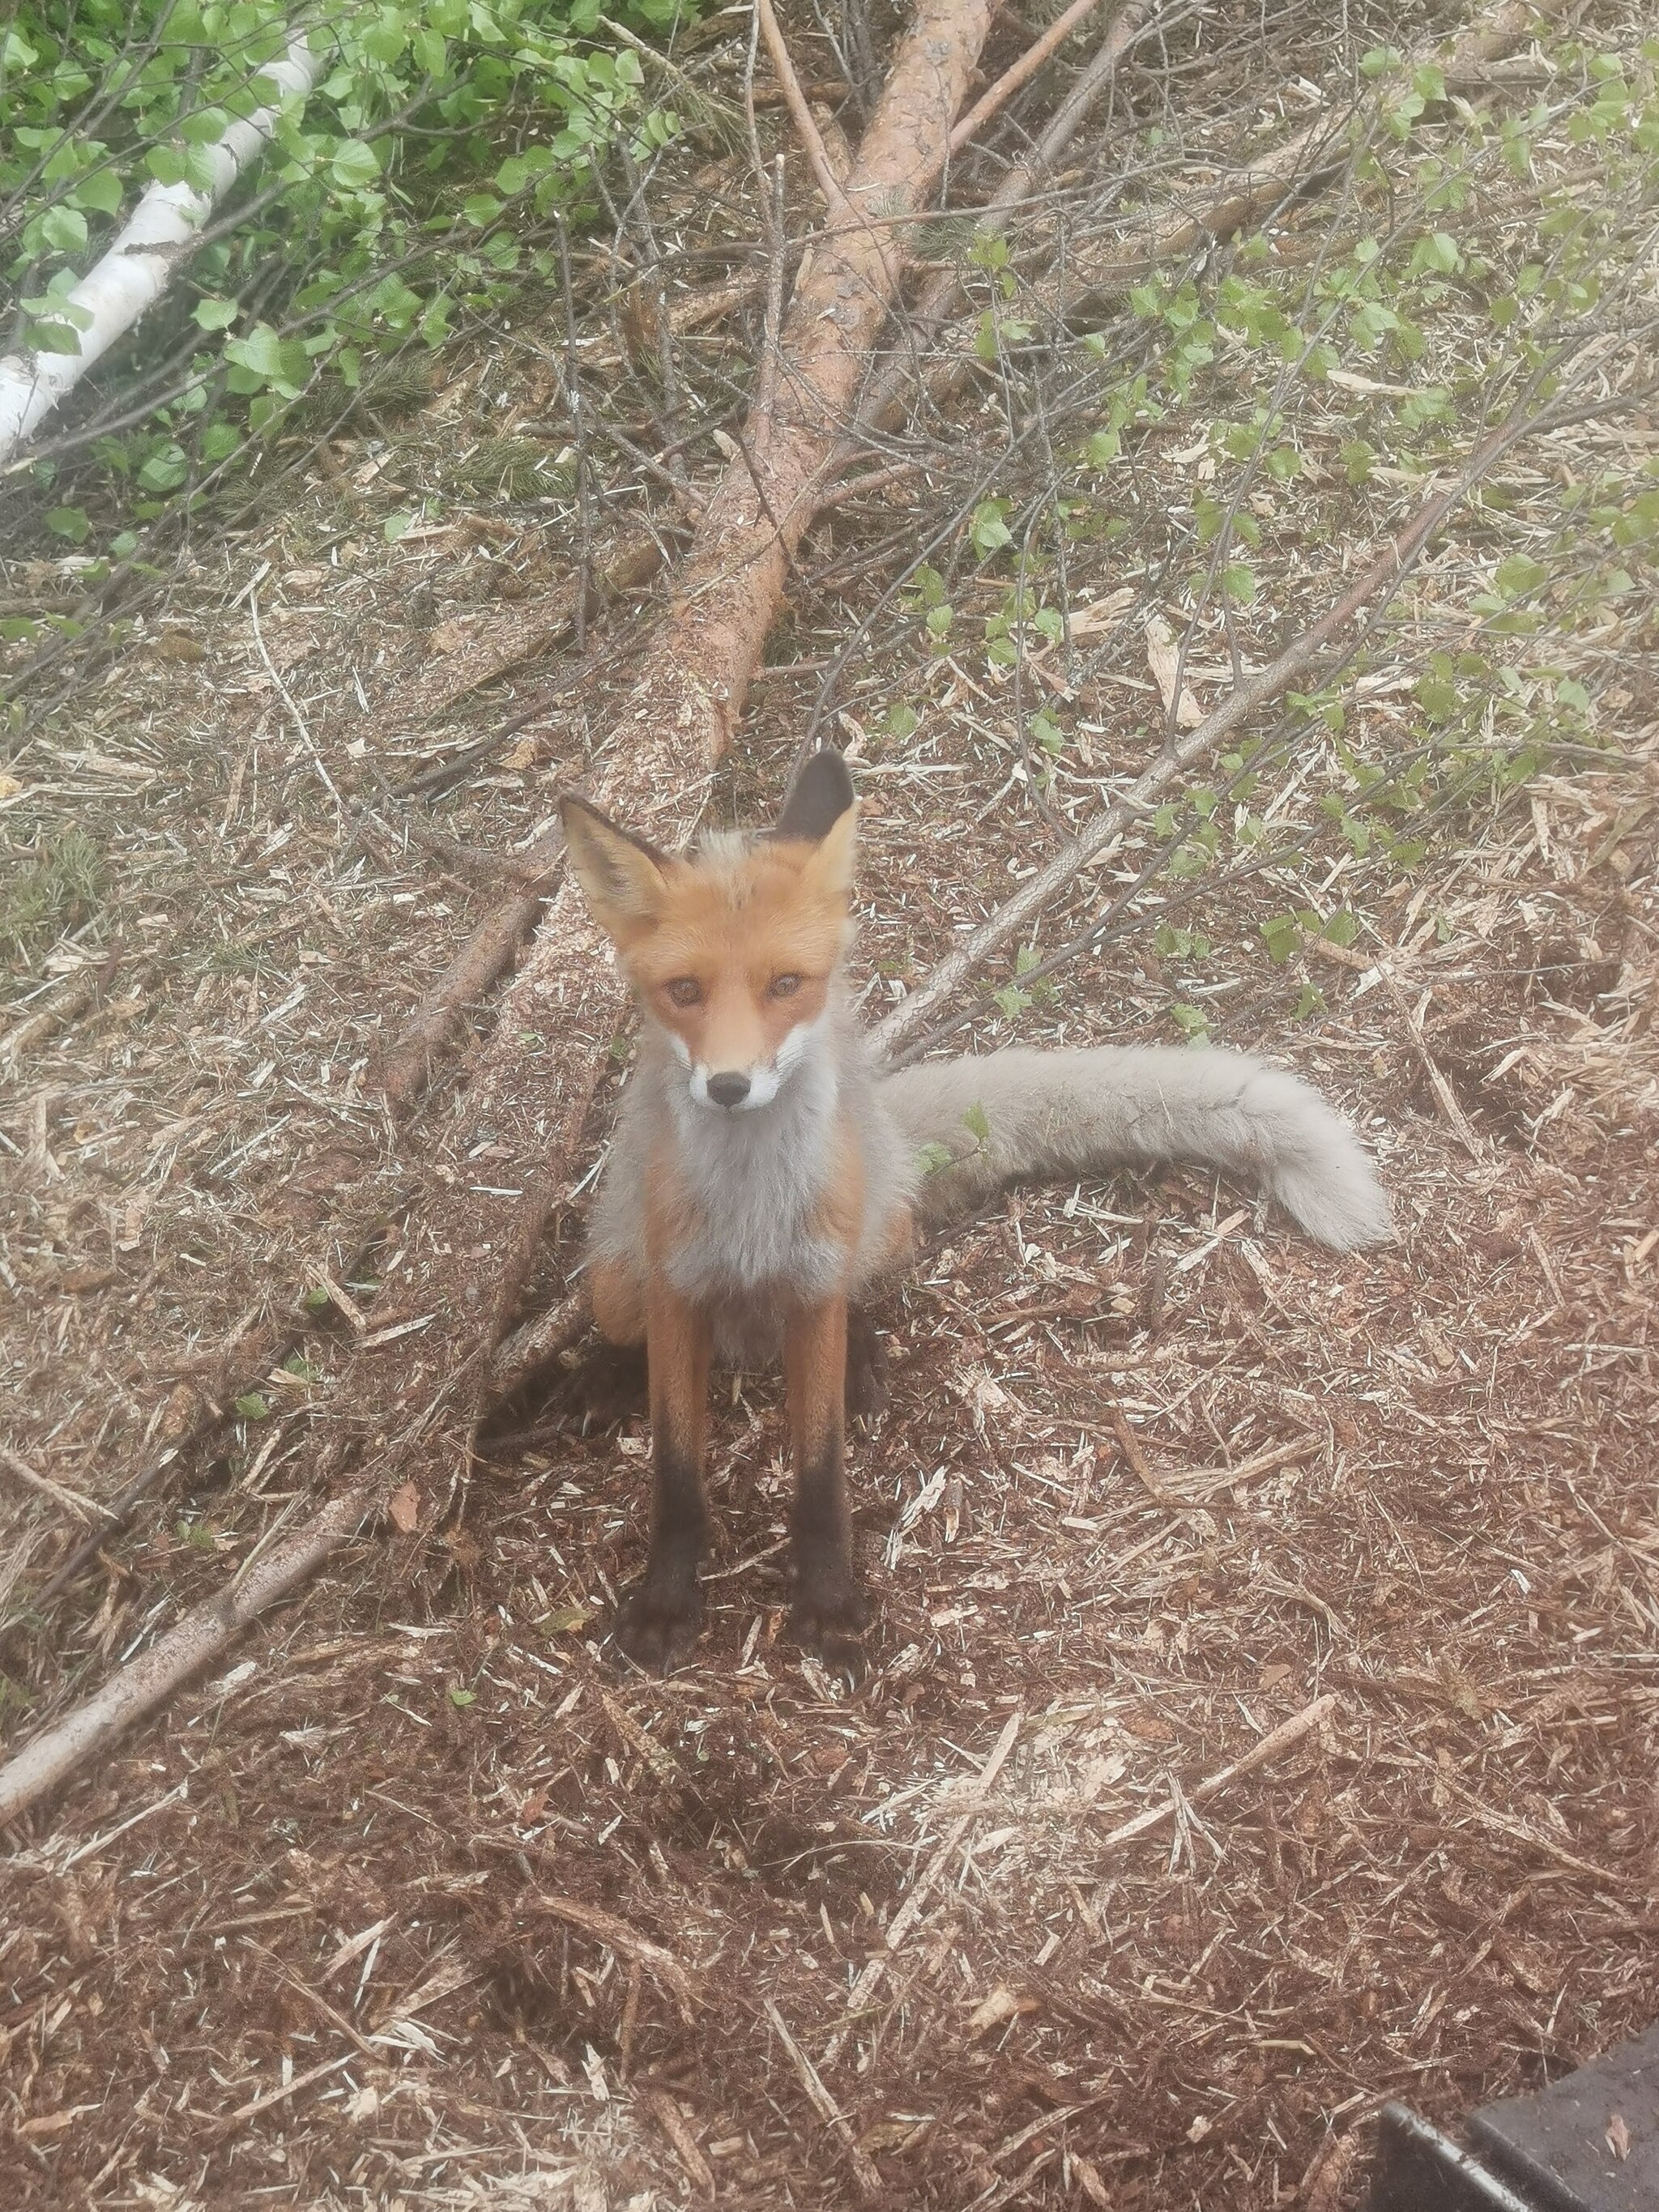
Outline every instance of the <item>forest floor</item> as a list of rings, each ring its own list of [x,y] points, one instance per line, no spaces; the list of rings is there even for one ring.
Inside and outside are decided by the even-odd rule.
[[[1019,1192],[930,1249],[875,1320],[889,1345],[890,1402],[853,1449],[860,1548],[878,1609],[869,1678],[852,1691],[793,1648],[785,1625],[781,1405],[772,1377],[720,1379],[710,1473],[719,1531],[698,1662],[665,1681],[624,1670],[605,1623],[642,1559],[646,1425],[635,1413],[584,1420],[558,1393],[521,1408],[464,1481],[416,1471],[392,1517],[36,1819],[0,1869],[0,2179],[10,2207],[458,2206],[1107,2205],[1128,2212],[1356,2207],[1381,2104],[1401,2097],[1439,2121],[1557,2075],[1659,2015],[1659,1503],[1655,1497],[1659,707],[1652,624],[1607,649],[1600,760],[1561,762],[1471,811],[1364,902],[1359,938],[1266,961],[1262,925],[1331,884],[1340,847],[1207,899],[1201,976],[1140,933],[1073,963],[1048,1000],[979,1022],[981,1040],[1172,1040],[1171,1003],[1201,1003],[1214,1044],[1263,1051],[1307,1076],[1364,1130],[1395,1209],[1395,1243],[1338,1257],[1241,1191],[1187,1172]],[[19,1741],[315,1501],[285,1482],[349,1326],[296,1301],[329,1272],[371,1323],[379,1266],[331,1239],[336,1189],[382,1130],[370,1061],[503,887],[477,855],[529,844],[600,732],[587,695],[442,775],[547,678],[533,662],[430,723],[406,706],[486,625],[531,617],[573,571],[569,501],[489,479],[488,446],[554,410],[554,316],[455,352],[396,425],[362,425],[252,528],[193,544],[167,599],[9,769],[0,818],[77,829],[94,856],[62,935],[15,990],[99,963],[96,993],[30,1052],[3,1109],[11,1449],[69,1495],[10,1486],[1,1717]],[[932,641],[918,616],[842,700],[864,806],[857,980],[872,1012],[894,1001],[1051,842],[1002,724],[1007,675]],[[911,485],[893,483],[821,522],[714,812],[748,823],[776,806],[826,662],[872,606],[890,543],[918,527]],[[295,1349],[44,1617],[26,1601],[240,1334],[293,1310]],[[1078,805],[1156,750],[1158,690],[1141,643],[1037,674],[1072,717],[1060,789]],[[1071,552],[1073,618],[1152,587],[1140,525]],[[1247,647],[1319,604],[1330,547],[1316,530],[1261,575]],[[1182,501],[1192,422],[1146,434],[1137,515]],[[386,543],[381,511],[444,470],[442,514]],[[1202,1786],[1318,1698],[1317,1725],[1237,1782]],[[1402,689],[1372,666],[1354,719],[1385,726]],[[972,391],[956,417],[963,444],[995,429],[997,395]],[[1188,672],[1203,705],[1228,675],[1218,630]],[[392,1237],[404,1170],[389,1145],[375,1170]],[[593,522],[601,555],[636,510],[618,493]],[[1626,452],[1659,453],[1652,416],[1622,423]],[[647,592],[607,615],[623,653]],[[1095,888],[1133,880],[1133,839]],[[1435,575],[1486,556],[1454,542]]]

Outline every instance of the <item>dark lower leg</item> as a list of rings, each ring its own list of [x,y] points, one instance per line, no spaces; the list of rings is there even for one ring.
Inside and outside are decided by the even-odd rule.
[[[803,1641],[841,1660],[846,1638],[857,1635],[867,1619],[867,1604],[853,1568],[851,1522],[844,1478],[844,1407],[847,1367],[847,1308],[837,1298],[792,1317],[786,1332],[786,1376],[797,1485],[792,1528],[797,1630]]]
[[[708,1524],[702,1484],[709,1360],[709,1333],[704,1319],[678,1298],[653,1300],[647,1317],[653,1478],[651,1539],[645,1577],[624,1605],[617,1635],[624,1650],[641,1666],[663,1670],[687,1656],[700,1630],[702,1607],[697,1571]]]

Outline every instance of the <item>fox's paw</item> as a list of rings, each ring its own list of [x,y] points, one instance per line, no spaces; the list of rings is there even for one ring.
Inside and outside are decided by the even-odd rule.
[[[873,1607],[866,1591],[848,1568],[839,1564],[832,1570],[818,1575],[801,1576],[791,1608],[791,1628],[798,1643],[833,1670],[844,1673],[855,1686],[865,1677],[869,1663],[862,1638],[873,1617]]]
[[[690,1585],[655,1583],[648,1577],[623,1601],[616,1622],[615,1640],[623,1655],[645,1672],[666,1674],[688,1660],[702,1632],[703,1615],[702,1593],[694,1580]]]

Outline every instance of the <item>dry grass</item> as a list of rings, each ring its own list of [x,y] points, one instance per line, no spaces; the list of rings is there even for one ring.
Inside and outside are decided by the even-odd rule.
[[[1202,1004],[1217,1040],[1289,1058],[1362,1121],[1396,1202],[1398,1244],[1340,1261],[1191,1175],[1018,1194],[933,1249],[888,1311],[892,1401],[855,1454],[862,1544],[882,1613],[871,1680],[854,1696],[793,1651],[782,1631],[784,1468],[775,1382],[732,1378],[717,1416],[711,1481],[722,1534],[700,1665],[664,1684],[624,1677],[602,1638],[606,1609],[641,1557],[643,1421],[588,1422],[568,1395],[524,1408],[466,1481],[417,1464],[395,1518],[38,1822],[0,1873],[0,2172],[18,2206],[564,2206],[1079,2203],[1231,2212],[1359,2197],[1368,2117],[1391,2094],[1448,2119],[1644,2027],[1659,2007],[1659,1521],[1653,1499],[1657,737],[1652,626],[1571,642],[1616,750],[1448,817],[1423,866],[1391,882],[1316,823],[1308,848],[1188,912],[1212,939],[1201,968],[1153,956],[1148,928],[1072,967],[1017,1026],[1029,1038],[1172,1037],[1171,1001]],[[604,668],[413,819],[426,847],[404,842],[388,787],[443,766],[554,672],[535,667],[429,724],[397,712],[477,629],[568,583],[573,509],[467,459],[556,412],[552,319],[457,356],[389,449],[365,426],[250,535],[200,545],[109,664],[12,760],[0,823],[16,852],[54,853],[73,824],[100,860],[50,952],[15,961],[14,1021],[64,1010],[21,1054],[3,1107],[10,1445],[67,1503],[0,1468],[5,1717],[20,1732],[65,1704],[313,1500],[287,1481],[349,1325],[296,1302],[326,1272],[367,1311],[398,1237],[402,1166],[366,1082],[369,1061],[495,896],[468,855],[529,844],[605,726]],[[1028,802],[1006,684],[967,655],[934,659],[906,616],[838,697],[866,796],[864,960],[872,1012],[997,896],[1049,834]],[[1190,496],[1188,422],[1139,446],[1127,537],[1070,556],[1073,609],[1133,586],[1133,604],[1062,668],[1075,725],[1051,797],[1080,813],[1156,745],[1158,696],[1139,624],[1168,598],[1161,517]],[[781,787],[826,664],[939,510],[907,482],[822,523],[720,809],[750,819]],[[299,1362],[238,1377],[258,1394],[44,1621],[27,1602],[105,1499],[270,1323]],[[1382,750],[1424,650],[1453,632],[1492,545],[1475,522],[1445,544],[1352,699],[1356,741]],[[1328,476],[1240,629],[1247,654],[1320,601],[1345,492]],[[1355,945],[1267,963],[1261,923],[1340,885],[1365,920]],[[1514,527],[1548,533],[1553,492],[1604,433],[1566,432],[1512,481]],[[1283,62],[1279,50],[1217,67],[1195,140]],[[438,454],[451,492],[441,521],[387,547],[379,520],[419,495]],[[1201,1786],[1322,1698],[1322,1724],[1227,1787]],[[695,243],[729,219],[682,178],[659,225]],[[706,337],[705,396],[745,357],[742,325]],[[599,518],[597,564],[647,504],[639,483]],[[990,435],[999,396],[970,393],[955,419],[963,449]],[[1227,662],[1218,624],[1187,672],[1207,705]],[[1116,854],[1092,895],[1130,881],[1153,839]],[[60,589],[57,571],[16,561],[6,591]],[[903,741],[879,723],[896,696],[921,715]]]

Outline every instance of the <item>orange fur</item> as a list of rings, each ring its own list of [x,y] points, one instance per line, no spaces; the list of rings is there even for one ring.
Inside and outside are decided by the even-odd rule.
[[[772,1060],[789,1031],[818,1018],[846,941],[853,854],[853,810],[817,843],[783,838],[755,844],[728,861],[669,858],[643,847],[591,811],[572,801],[566,810],[570,856],[599,921],[614,940],[631,982],[660,1025],[679,1039],[692,1060],[710,1068],[743,1068]],[[695,1004],[680,1005],[670,987],[690,983],[698,988]],[[787,994],[775,990],[780,978],[799,979]]]

